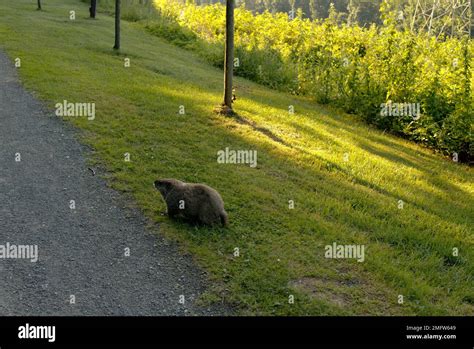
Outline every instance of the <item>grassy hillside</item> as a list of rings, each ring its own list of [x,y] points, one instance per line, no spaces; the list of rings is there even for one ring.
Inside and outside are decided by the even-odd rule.
[[[193,53],[172,46],[149,34],[136,23],[122,22],[122,53],[113,53],[113,18],[100,13],[97,20],[88,19],[88,6],[77,0],[45,0],[42,11],[36,11],[34,2],[0,0],[0,46],[13,59],[20,56],[22,65],[19,71],[23,82],[51,107],[62,101],[96,103],[96,119],[90,122],[84,117],[67,117],[81,132],[83,141],[94,148],[93,162],[107,168],[111,186],[130,194],[145,214],[160,225],[160,232],[177,241],[210,273],[211,289],[202,301],[231,303],[240,314],[290,314],[299,315],[374,314],[459,315],[474,314],[474,213],[472,204],[474,193],[472,169],[441,158],[418,146],[372,129],[354,117],[236,78],[238,97],[235,108],[242,120],[216,116],[211,109],[221,101],[222,72],[207,65]],[[159,214],[166,208],[159,194],[152,187],[153,180],[160,177],[175,177],[185,181],[207,183],[222,193],[230,219],[229,229],[194,228]],[[257,150],[258,167],[217,163],[217,151],[227,148],[238,150]],[[325,258],[325,245],[340,244],[364,244],[365,260]],[[69,10],[76,10],[76,21],[69,20]],[[124,67],[124,58],[130,58],[131,67]],[[131,162],[124,161],[124,153],[130,153]],[[289,209],[289,200],[294,200],[295,208]],[[453,256],[453,247],[459,250],[459,256]],[[289,295],[295,295],[294,303],[289,302]],[[294,106],[295,114],[289,113],[289,106]],[[403,305],[397,302],[403,294]],[[183,105],[185,114],[178,113]]]

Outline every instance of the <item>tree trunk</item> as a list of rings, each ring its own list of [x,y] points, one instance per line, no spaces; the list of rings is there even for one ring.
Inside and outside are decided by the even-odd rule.
[[[234,57],[234,0],[226,0],[226,36],[225,49],[224,82],[224,105],[231,109],[232,107],[232,85]]]
[[[121,49],[120,48],[120,2],[122,1],[118,0],[115,0],[115,44],[113,48],[117,50]]]
[[[95,18],[96,16],[96,12],[97,0],[91,0],[90,15],[91,18]]]
[[[37,10],[41,10],[42,9],[41,4],[41,0],[37,0],[37,7],[38,5]]]

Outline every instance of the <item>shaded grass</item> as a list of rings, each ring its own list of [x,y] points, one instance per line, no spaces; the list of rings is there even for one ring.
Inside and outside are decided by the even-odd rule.
[[[195,54],[175,47],[149,34],[137,23],[123,22],[122,52],[113,53],[113,19],[100,14],[97,20],[88,19],[87,5],[75,0],[51,0],[44,4],[44,11],[35,11],[35,5],[25,0],[14,2],[0,0],[0,45],[13,58],[22,57],[21,77],[26,87],[34,91],[51,107],[64,100],[96,103],[97,117],[92,123],[85,118],[66,118],[82,130],[81,140],[95,149],[92,161],[107,168],[111,186],[130,194],[145,214],[160,225],[161,232],[195,256],[196,261],[210,272],[212,286],[204,301],[225,301],[236,305],[241,314],[348,315],[360,314],[473,315],[473,198],[472,169],[445,160],[414,144],[382,133],[335,109],[321,107],[306,100],[267,89],[242,79],[237,79],[239,97],[234,108],[245,121],[217,116],[211,111],[221,100],[222,72],[209,66]],[[166,208],[160,196],[150,185],[158,177],[175,177],[185,181],[207,183],[220,191],[225,201],[231,224],[229,229],[192,228],[181,222],[172,222],[158,214]],[[224,148],[258,150],[258,167],[216,163],[217,151]],[[324,246],[333,244],[365,244],[365,261],[325,259]],[[77,21],[69,21],[68,14],[72,8],[77,12]],[[131,68],[124,68],[124,57],[131,58]],[[124,153],[131,153],[131,162],[124,162]],[[404,295],[404,305],[397,304],[398,295]],[[295,209],[288,209],[288,200],[295,201]],[[295,295],[295,304],[288,304],[289,295]],[[290,104],[296,108],[294,116],[288,112]],[[179,107],[185,106],[186,115],[179,115]],[[459,257],[453,257],[452,249],[459,248]],[[397,208],[399,199],[404,201],[403,209]],[[233,255],[236,246],[241,254],[238,258]]]

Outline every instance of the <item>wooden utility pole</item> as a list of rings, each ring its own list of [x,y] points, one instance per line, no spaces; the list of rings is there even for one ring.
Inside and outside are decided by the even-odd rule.
[[[96,10],[97,0],[91,0],[91,5],[89,11],[90,9],[90,16],[91,18],[95,18],[96,16]]]
[[[121,49],[120,48],[120,5],[121,1],[119,0],[115,0],[115,44],[113,48],[117,50]]]
[[[235,5],[234,0],[226,0],[226,30],[225,53],[224,76],[224,98],[223,107],[227,107],[229,109],[229,114],[232,113],[232,101],[233,97],[232,92],[233,67],[234,61],[234,9]]]

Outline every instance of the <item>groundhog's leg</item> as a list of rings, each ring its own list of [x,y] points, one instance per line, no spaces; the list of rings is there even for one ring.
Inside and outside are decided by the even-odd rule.
[[[220,219],[215,209],[212,205],[208,203],[209,204],[202,205],[200,210],[199,213],[198,219],[201,224],[211,226],[218,223]]]
[[[179,210],[179,209],[172,208],[168,207],[167,212],[167,213],[170,218],[174,218],[176,216],[180,213]]]
[[[223,227],[227,227],[228,225],[228,218],[227,214],[223,212],[223,213],[220,214],[220,217],[221,223]]]

